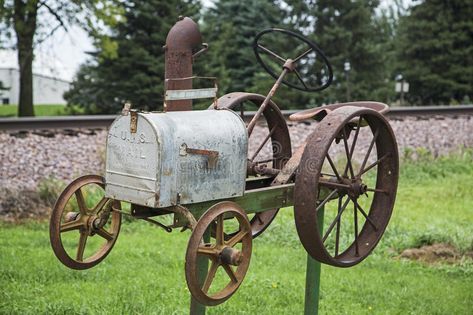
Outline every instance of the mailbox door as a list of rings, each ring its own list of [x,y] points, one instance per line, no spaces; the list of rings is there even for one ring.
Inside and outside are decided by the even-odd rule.
[[[106,165],[106,195],[107,197],[153,207],[156,203],[157,179],[158,171],[160,167],[161,156],[160,145],[153,127],[144,119],[138,119],[137,129],[135,133],[131,133],[130,128],[130,116],[121,116],[114,121],[110,128],[107,140]]]

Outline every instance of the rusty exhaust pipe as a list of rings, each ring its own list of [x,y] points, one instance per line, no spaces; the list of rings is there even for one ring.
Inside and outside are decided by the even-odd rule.
[[[166,39],[165,52],[165,79],[187,78],[192,76],[193,53],[203,46],[205,50],[206,45],[202,45],[202,37],[197,24],[191,18],[185,17],[179,17],[179,21],[171,28]],[[166,111],[177,111],[192,110],[192,100],[179,100],[177,101],[168,101]],[[165,90],[175,90],[192,89],[192,80],[165,81]],[[202,52],[202,50],[195,54],[196,56]]]

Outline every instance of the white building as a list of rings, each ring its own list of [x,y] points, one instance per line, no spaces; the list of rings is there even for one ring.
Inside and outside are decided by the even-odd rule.
[[[62,95],[70,88],[70,82],[60,79],[48,76],[37,74],[33,74],[33,102],[35,105],[48,104],[67,104]],[[0,81],[7,90],[0,90],[0,104],[18,104],[19,96],[19,70],[14,68],[0,68]]]

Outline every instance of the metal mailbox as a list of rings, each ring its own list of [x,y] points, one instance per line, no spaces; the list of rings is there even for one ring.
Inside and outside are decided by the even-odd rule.
[[[245,190],[248,138],[245,124],[237,114],[228,110],[207,110],[205,111],[154,113],[143,113],[131,112],[116,119],[109,129],[106,151],[106,197],[125,201],[144,206],[156,208],[168,207],[178,204],[186,204],[231,197],[242,196]]]

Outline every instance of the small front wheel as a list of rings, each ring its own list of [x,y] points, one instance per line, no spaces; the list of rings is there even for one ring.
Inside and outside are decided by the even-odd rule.
[[[103,177],[96,175],[87,175],[78,178],[68,185],[59,197],[53,209],[50,221],[50,241],[56,257],[65,265],[70,268],[80,270],[91,268],[103,260],[109,253],[117,240],[121,224],[121,213],[112,209],[121,209],[120,202],[104,197],[104,190],[105,182]]]
[[[252,238],[251,227],[245,212],[234,202],[221,202],[208,209],[206,213],[199,219],[189,241],[186,254],[185,273],[188,287],[193,297],[203,305],[213,306],[224,302],[234,294],[241,284],[249,267],[252,247]],[[199,280],[199,267],[210,262],[204,282]],[[216,226],[213,242],[204,239],[204,234],[210,235],[210,230]],[[225,236],[229,229],[233,232],[239,231],[226,241]]]

